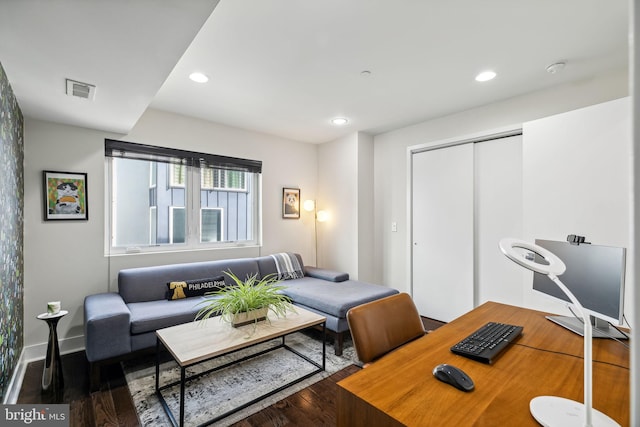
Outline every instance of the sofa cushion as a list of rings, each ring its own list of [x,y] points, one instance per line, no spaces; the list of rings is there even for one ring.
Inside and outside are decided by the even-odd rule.
[[[283,293],[290,297],[294,302],[340,318],[345,318],[347,310],[361,304],[398,293],[397,289],[351,280],[340,282],[329,282],[325,280],[307,277],[301,279],[289,280],[282,283],[285,287]]]
[[[328,281],[336,282],[340,282],[345,281],[349,279],[349,273],[339,272],[320,268],[305,266],[305,275],[316,278]]]
[[[294,307],[300,307],[325,317],[326,319],[325,325],[327,330],[332,331],[338,333],[343,332],[349,330],[348,323],[345,318],[339,318],[311,307],[300,304],[294,302]]]
[[[196,315],[203,306],[198,304],[205,299],[202,297],[196,297],[172,301],[162,300],[133,303],[127,304],[131,314],[131,334],[137,334],[149,332],[187,322],[194,321]]]
[[[239,259],[223,260],[178,264],[124,269],[119,272],[118,279],[118,291],[126,303],[132,303],[159,300],[166,300],[167,287],[166,283],[173,281],[184,281],[212,277],[223,276],[228,287],[234,284],[233,280],[223,273],[229,270],[242,279],[252,275],[260,274],[257,261],[251,258]]]
[[[199,296],[204,296],[206,293],[219,291],[225,288],[225,281],[223,276],[217,276],[219,277],[184,281],[173,281],[167,283],[168,290],[167,295],[167,300],[175,300]]]

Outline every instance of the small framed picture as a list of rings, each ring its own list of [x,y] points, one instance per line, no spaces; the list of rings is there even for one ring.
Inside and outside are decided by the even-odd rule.
[[[44,213],[44,220],[88,220],[87,173],[62,172],[52,171],[43,171]]]
[[[283,196],[282,217],[286,219],[300,219],[300,189],[288,188],[283,188]]]

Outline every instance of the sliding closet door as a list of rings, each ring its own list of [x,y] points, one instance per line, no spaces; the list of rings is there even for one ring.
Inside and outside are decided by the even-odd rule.
[[[522,135],[515,135],[416,153],[412,157],[413,255],[412,276],[413,296],[422,315],[444,321],[450,321],[478,305],[490,300],[517,305],[523,305],[523,283],[526,279],[525,271],[508,261],[499,250],[498,241],[505,237],[522,238],[523,197],[522,192]]]
[[[530,287],[531,273],[507,259],[499,249],[498,244],[501,239],[507,237],[522,238],[523,198],[522,134],[505,138],[501,138],[474,144],[475,166],[475,272],[476,305],[488,301],[495,301],[522,306],[524,293],[523,283],[528,278]]]
[[[413,297],[421,315],[442,321],[448,322],[473,308],[474,248],[474,159],[473,144],[469,143],[451,147],[431,150],[413,154],[412,158],[413,218]]]

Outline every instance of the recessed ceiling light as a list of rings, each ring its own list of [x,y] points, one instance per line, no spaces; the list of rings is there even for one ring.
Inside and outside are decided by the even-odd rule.
[[[189,78],[193,81],[199,83],[205,83],[210,79],[204,74],[199,72],[195,72],[191,74],[190,73]]]
[[[346,125],[348,123],[348,119],[343,117],[336,117],[331,120],[331,122],[333,125],[340,126]]]
[[[496,73],[492,71],[486,71],[479,73],[475,78],[476,81],[481,82],[485,82],[491,80],[496,77]]]

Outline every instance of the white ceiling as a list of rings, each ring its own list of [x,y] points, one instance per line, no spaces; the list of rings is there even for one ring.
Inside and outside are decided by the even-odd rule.
[[[127,133],[142,115],[160,87],[215,7],[216,0],[0,0],[0,62],[4,68],[24,115],[45,120],[120,133]],[[66,78],[97,86],[94,101],[66,96]]]
[[[126,134],[147,106],[305,142],[325,142],[356,131],[378,133],[567,82],[583,80],[609,71],[626,69],[628,62],[628,4],[627,0],[327,0],[319,1],[283,0],[222,0],[209,17],[216,1],[92,0],[0,0],[0,58],[25,115],[44,119]],[[98,85],[93,103],[64,96],[64,77]],[[475,74],[486,69],[496,70],[497,78],[482,85],[474,81]],[[187,78],[192,71],[202,71],[211,78],[205,85],[192,82]],[[557,60],[568,63],[563,72],[552,76],[544,69]],[[351,121],[344,127],[331,126],[329,120],[336,116],[347,116]],[[361,76],[363,70],[371,71],[368,77]]]

